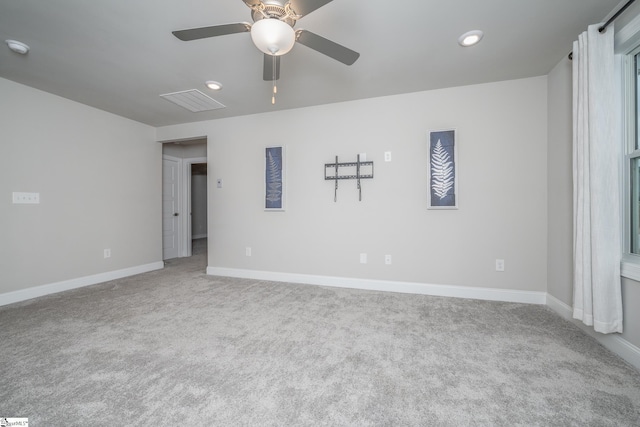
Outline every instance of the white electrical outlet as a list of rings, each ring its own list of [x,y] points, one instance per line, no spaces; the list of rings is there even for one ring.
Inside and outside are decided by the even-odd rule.
[[[219,178],[216,180],[217,188],[223,188],[223,180],[220,178]]]
[[[248,257],[252,256],[252,251],[251,247],[246,247],[245,250],[245,255]]]
[[[365,253],[361,253],[360,256],[360,263],[362,264],[366,264],[367,262],[367,254]]]
[[[391,152],[389,151],[385,152],[384,153],[384,161],[387,162],[391,162]]]
[[[500,272],[504,272],[505,270],[505,263],[504,259],[496,259],[495,263],[495,267],[496,271]]]
[[[390,254],[386,254],[388,255],[385,255],[385,264],[387,265],[391,265],[392,263],[392,256]]]
[[[110,258],[111,256],[111,250],[109,249],[104,249],[104,258],[107,259],[105,258]]]

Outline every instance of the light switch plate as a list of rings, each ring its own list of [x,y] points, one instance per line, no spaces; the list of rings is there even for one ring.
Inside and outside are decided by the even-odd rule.
[[[39,193],[14,192],[13,191],[12,196],[13,204],[39,204],[40,202],[39,197]]]

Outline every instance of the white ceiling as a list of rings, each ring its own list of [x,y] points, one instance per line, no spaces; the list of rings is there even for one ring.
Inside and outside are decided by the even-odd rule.
[[[571,50],[573,40],[590,24],[600,22],[618,6],[619,0],[416,0],[381,1],[335,0],[299,20],[295,29],[306,29],[359,52],[361,56],[353,66],[347,66],[299,44],[282,59],[277,104],[271,106],[271,83],[262,80],[262,53],[255,48],[248,32],[187,42],[180,41],[170,33],[174,30],[238,22],[251,22],[250,10],[242,0],[54,0],[0,0],[0,40],[14,39],[28,44],[32,49],[25,57],[10,51],[4,43],[0,47],[0,76],[153,126],[159,126],[243,115],[425,90],[545,75]],[[158,95],[197,88],[228,107],[206,112],[193,113],[163,99]],[[461,48],[456,41],[463,32],[477,29],[485,31],[483,42],[472,48]],[[225,86],[221,92],[213,92],[203,86],[206,80],[218,80]]]

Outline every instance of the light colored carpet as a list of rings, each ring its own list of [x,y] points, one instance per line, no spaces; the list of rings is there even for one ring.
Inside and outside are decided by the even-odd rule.
[[[540,306],[365,291],[205,276],[205,255],[198,249],[192,258],[170,261],[166,269],[0,308],[0,417],[28,417],[31,426],[415,426],[640,426],[640,374],[573,325]]]

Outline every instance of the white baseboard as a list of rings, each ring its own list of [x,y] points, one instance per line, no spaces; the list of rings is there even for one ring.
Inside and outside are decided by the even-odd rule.
[[[568,320],[573,320],[572,315],[573,311],[571,307],[560,300],[549,294],[547,294],[547,306],[550,308],[562,317]]]
[[[197,239],[207,238],[209,236],[206,233],[204,234],[192,235],[192,240]]]
[[[578,321],[573,318],[573,308],[551,295],[547,294],[547,306],[562,317],[570,321],[579,327],[585,332],[596,339],[605,347],[618,355],[640,371],[640,348],[627,341],[618,334],[603,334],[596,332],[591,328]]]
[[[212,275],[273,281],[348,288],[439,296],[522,303],[545,305],[547,293],[543,292],[521,291],[490,288],[480,288],[461,286],[444,285],[364,279],[324,276],[239,269],[216,267],[207,267],[206,273]]]
[[[91,285],[160,269],[164,268],[164,262],[161,261],[119,270],[107,272],[89,276],[52,283],[6,293],[0,295],[0,306],[14,303],[38,297]]]

